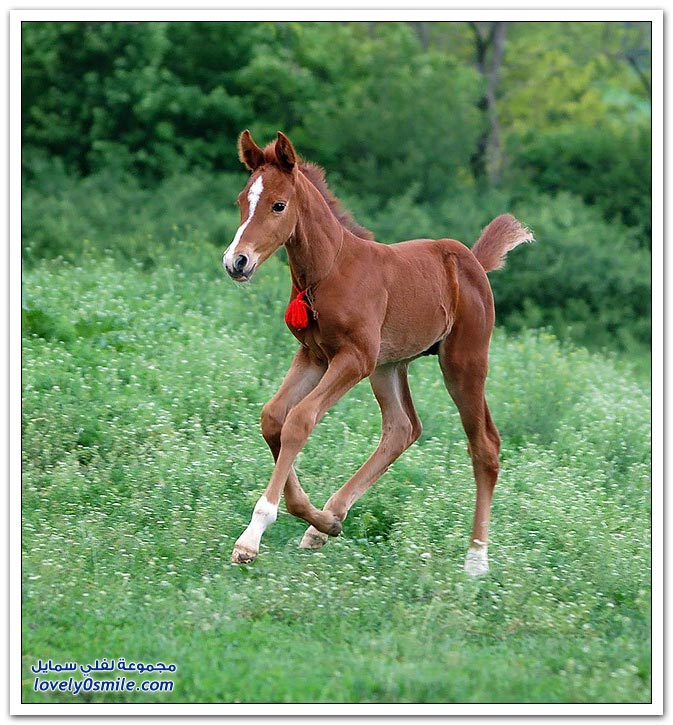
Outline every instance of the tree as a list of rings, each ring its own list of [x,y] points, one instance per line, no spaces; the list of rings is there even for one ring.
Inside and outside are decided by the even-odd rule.
[[[476,150],[472,158],[472,167],[476,178],[486,177],[491,185],[495,186],[500,182],[502,171],[502,157],[497,105],[497,93],[500,71],[504,54],[507,23],[503,22],[468,22],[474,37],[474,55],[476,67],[484,80],[484,94],[477,105],[485,116],[486,128],[478,140]]]

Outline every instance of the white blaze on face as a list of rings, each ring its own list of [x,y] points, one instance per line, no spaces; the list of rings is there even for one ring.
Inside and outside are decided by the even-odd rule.
[[[246,529],[236,542],[236,545],[256,553],[258,551],[262,535],[267,528],[276,521],[278,505],[270,503],[264,494],[258,501],[254,509],[250,523]]]
[[[243,234],[252,219],[261,195],[263,191],[263,183],[262,176],[259,176],[252,185],[249,190],[247,197],[249,206],[248,217],[239,227],[232,242],[225,252],[223,258],[223,265],[226,267],[228,263],[232,262],[236,254],[236,249]]]

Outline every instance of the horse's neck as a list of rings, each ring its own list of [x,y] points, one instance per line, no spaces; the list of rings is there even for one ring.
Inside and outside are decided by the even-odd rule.
[[[333,215],[324,199],[310,181],[301,177],[297,195],[298,219],[294,234],[286,245],[293,282],[300,290],[315,286],[329,275],[333,268],[344,242],[344,237],[349,234]]]

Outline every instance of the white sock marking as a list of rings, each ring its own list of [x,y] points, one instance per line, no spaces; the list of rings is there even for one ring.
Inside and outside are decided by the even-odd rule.
[[[466,556],[464,568],[466,572],[472,576],[476,577],[484,575],[488,572],[489,568],[488,559],[488,544],[477,539],[474,539],[469,548]]]
[[[223,258],[223,264],[226,268],[227,263],[233,259],[236,252],[237,246],[245,230],[252,219],[261,195],[263,191],[263,180],[261,174],[255,181],[250,188],[247,197],[249,205],[249,211],[247,219],[239,227],[232,242],[225,252]]]
[[[264,495],[258,501],[254,509],[250,523],[246,529],[236,542],[236,545],[257,552],[263,533],[269,526],[275,522],[277,515],[278,505],[270,503]]]

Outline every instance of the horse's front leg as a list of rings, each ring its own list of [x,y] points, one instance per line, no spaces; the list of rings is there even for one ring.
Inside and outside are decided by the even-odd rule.
[[[306,348],[300,347],[295,355],[291,365],[278,391],[262,410],[261,421],[262,434],[269,447],[275,462],[278,458],[281,447],[281,431],[290,410],[315,388],[327,369],[327,364],[314,359]],[[311,523],[321,520],[322,512],[313,506],[300,484],[293,466],[289,474],[283,491],[288,512]]]
[[[236,542],[232,555],[232,563],[247,563],[254,560],[258,552],[262,534],[276,519],[280,497],[291,473],[294,460],[305,444],[312,430],[328,409],[351,388],[370,373],[372,368],[363,363],[362,356],[346,352],[340,352],[331,361],[325,373],[314,389],[288,412],[280,432],[280,448],[272,476],[264,493],[256,504],[250,524]],[[315,512],[321,516],[312,522],[319,531],[335,536],[341,532],[341,520],[330,512]]]

